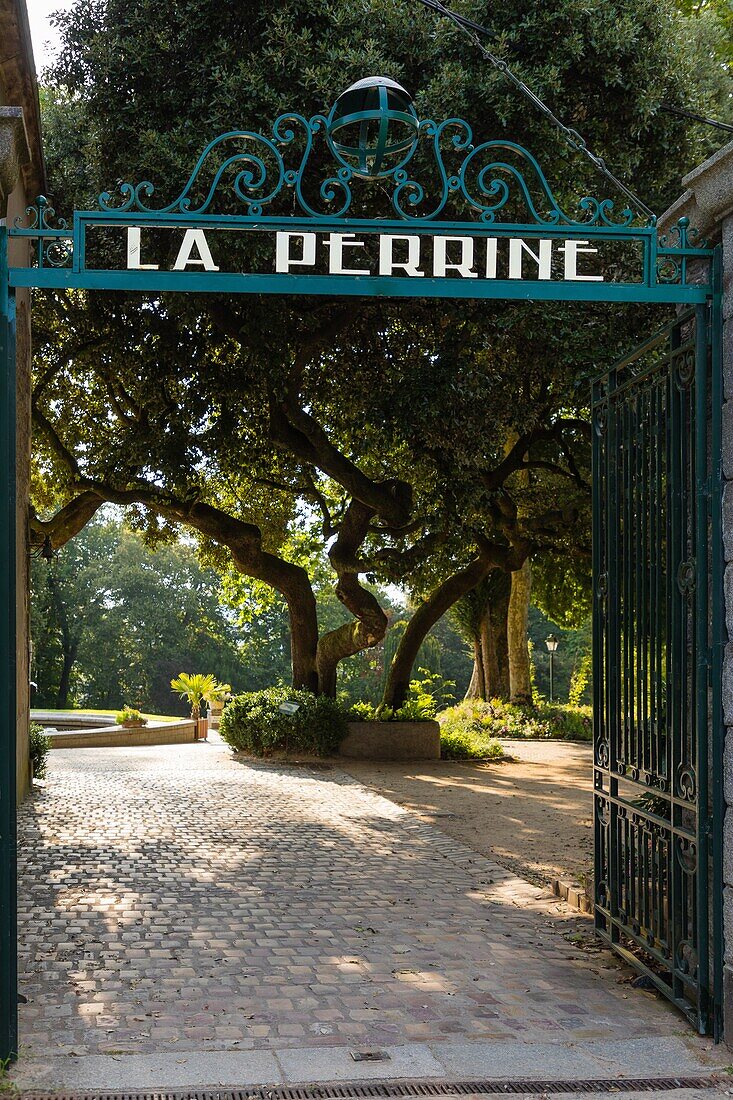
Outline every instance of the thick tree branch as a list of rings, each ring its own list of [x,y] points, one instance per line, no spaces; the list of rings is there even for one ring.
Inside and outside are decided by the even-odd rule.
[[[274,442],[290,450],[293,455],[331,477],[347,491],[350,496],[370,507],[390,526],[403,527],[411,520],[412,490],[407,483],[398,479],[389,479],[381,482],[373,481],[331,443],[325,431],[312,416],[300,408],[271,399],[270,407],[271,436]]]
[[[105,498],[95,492],[87,491],[77,496],[65,505],[48,520],[41,520],[31,507],[29,519],[31,546],[47,546],[49,550],[58,550],[81,531],[105,502]]]
[[[55,456],[70,475],[74,478],[79,477],[80,471],[76,458],[63,442],[56,430],[35,402],[32,405],[32,421],[42,432]]]
[[[340,525],[338,537],[329,549],[329,558],[338,578],[335,594],[357,621],[347,623],[324,635],[318,643],[317,661],[320,690],[335,696],[337,668],[340,661],[380,642],[384,637],[388,624],[388,618],[375,596],[359,583],[359,572],[362,568],[358,552],[367,536],[374,511],[359,501],[352,500],[349,504]]]

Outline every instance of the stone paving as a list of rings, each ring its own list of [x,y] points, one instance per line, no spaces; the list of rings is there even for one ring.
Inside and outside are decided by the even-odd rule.
[[[453,1041],[586,1042],[687,1035],[688,1029],[675,1010],[632,988],[608,954],[579,951],[562,933],[589,926],[547,896],[335,769],[238,762],[220,743],[131,749],[67,750],[52,753],[48,784],[22,807],[20,849],[20,987],[29,1002],[21,1007],[21,1050],[25,1057],[223,1051],[281,1051],[334,1047],[356,1049]]]

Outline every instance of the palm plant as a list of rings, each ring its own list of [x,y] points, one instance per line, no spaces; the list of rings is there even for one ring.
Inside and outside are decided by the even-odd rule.
[[[191,706],[191,719],[196,720],[200,719],[201,705],[203,701],[209,702],[221,691],[221,687],[213,675],[193,674],[182,673],[176,678],[171,681],[171,689],[176,692],[183,698],[188,700]]]

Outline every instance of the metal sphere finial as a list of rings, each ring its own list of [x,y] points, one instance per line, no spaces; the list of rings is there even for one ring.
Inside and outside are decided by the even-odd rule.
[[[418,138],[419,122],[410,94],[399,84],[390,78],[375,76],[357,81],[338,97],[328,118],[328,140],[334,154],[340,162],[360,177],[374,179],[388,175],[407,162],[414,153]]]

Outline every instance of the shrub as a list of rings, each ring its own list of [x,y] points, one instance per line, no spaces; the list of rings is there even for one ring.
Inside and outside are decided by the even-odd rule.
[[[133,722],[143,724],[147,724],[147,719],[144,719],[140,711],[134,708],[126,706],[116,714],[116,721],[119,726],[126,722]]]
[[[587,654],[582,657],[572,674],[568,698],[571,705],[576,707],[580,705],[592,678],[592,654]]]
[[[225,708],[220,721],[219,732],[224,741],[235,751],[245,751],[262,757],[277,752],[303,752],[318,755],[327,755],[336,751],[346,732],[346,718],[335,701],[325,696],[316,696],[309,692],[280,686],[259,691],[244,693],[233,698]],[[278,708],[287,703],[298,703],[298,710],[293,714],[286,714]]]
[[[409,694],[402,706],[396,709],[382,704],[376,706],[369,702],[357,702],[351,706],[348,717],[354,721],[430,721],[435,719],[440,704],[454,698],[446,689],[455,686],[455,682],[446,680],[438,673],[431,673],[421,667],[418,671],[424,678],[410,681]]]
[[[458,721],[454,724],[441,726],[441,758],[458,760],[465,759],[501,759],[504,754],[501,743],[495,738],[488,735],[482,730],[477,730],[468,724],[462,725]]]
[[[30,723],[30,729],[29,746],[34,778],[45,779],[47,772],[47,760],[51,742],[43,727],[37,723]]]
[[[496,700],[488,702],[467,700],[440,713],[438,717],[442,731],[451,732],[466,730],[489,737],[560,739],[592,741],[592,708],[587,706],[573,707],[565,704],[541,702],[534,706],[521,706]]]

